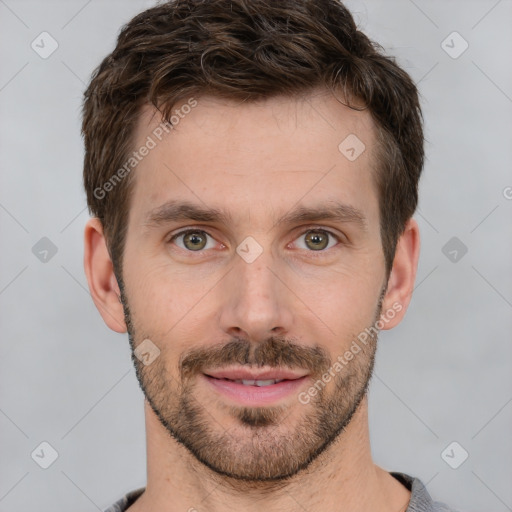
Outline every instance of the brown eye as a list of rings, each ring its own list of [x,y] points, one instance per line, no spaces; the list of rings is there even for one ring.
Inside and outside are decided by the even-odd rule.
[[[170,242],[177,240],[182,239],[181,244],[176,244],[183,249],[196,252],[205,249],[208,242],[209,235],[205,232],[200,230],[187,230],[176,234],[171,238]]]
[[[342,240],[338,236],[331,232],[323,229],[310,229],[302,234],[295,243],[298,248],[312,252],[327,253],[328,249],[333,247]]]
[[[195,250],[200,250],[204,248],[206,244],[206,237],[202,234],[197,234],[201,232],[193,232],[185,235],[183,239],[184,244],[188,249]]]
[[[305,242],[308,247],[313,250],[322,250],[326,248],[329,242],[329,236],[326,232],[320,231],[309,231],[305,236]]]

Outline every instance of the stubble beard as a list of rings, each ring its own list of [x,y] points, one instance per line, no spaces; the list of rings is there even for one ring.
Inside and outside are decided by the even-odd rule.
[[[316,386],[317,392],[306,405],[294,400],[284,405],[264,407],[248,407],[231,405],[212,398],[201,398],[196,392],[199,369],[207,362],[216,362],[219,367],[236,364],[241,365],[297,368],[301,367],[310,369],[311,385],[319,383],[322,375],[332,367],[331,357],[320,347],[307,348],[278,337],[273,337],[256,346],[245,340],[236,338],[220,346],[191,351],[180,358],[180,382],[170,375],[165,364],[165,350],[147,367],[135,355],[134,350],[147,336],[137,336],[124,288],[120,282],[121,296],[137,379],[147,401],[156,416],[172,438],[185,447],[198,461],[218,475],[257,486],[264,483],[280,485],[301,471],[307,469],[338,437],[346,428],[367,393],[374,366],[377,336],[372,333],[367,342],[348,364],[339,371],[327,385]],[[228,430],[212,418],[213,412],[207,410],[213,405],[224,410],[235,424]],[[373,325],[380,317],[383,293],[381,294]],[[296,418],[293,425],[285,422],[293,414]]]

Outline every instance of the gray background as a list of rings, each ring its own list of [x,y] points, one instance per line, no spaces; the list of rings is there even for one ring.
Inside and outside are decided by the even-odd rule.
[[[403,471],[421,478],[433,496],[466,511],[504,512],[512,509],[512,374],[511,370],[512,246],[512,140],[512,4],[511,0],[451,1],[347,1],[364,31],[395,55],[420,86],[425,117],[427,162],[421,184],[419,209],[415,216],[421,226],[422,246],[416,290],[406,319],[394,331],[382,333],[370,398],[370,425],[374,460],[388,470]],[[120,27],[136,13],[154,4],[148,1],[50,1],[0,0],[0,181],[0,326],[0,512],[102,510],[129,490],[145,484],[145,439],[142,396],[131,363],[127,336],[107,329],[91,301],[83,269],[83,227],[88,215],[81,180],[83,149],[79,131],[81,95],[93,69],[113,47]],[[60,46],[44,60],[30,46],[43,30],[49,32]],[[30,456],[46,440],[60,455],[48,469],[42,469]],[[465,449],[469,458],[455,470],[440,455],[453,440],[459,444],[446,460],[456,465]],[[51,240],[58,252],[41,253],[46,242],[33,248],[43,236]],[[464,41],[446,37],[456,30],[470,46],[456,59]],[[444,246],[454,236],[458,246]],[[461,243],[469,250],[461,258]]]

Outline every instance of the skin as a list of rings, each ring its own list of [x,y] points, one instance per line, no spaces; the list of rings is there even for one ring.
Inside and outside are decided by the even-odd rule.
[[[89,220],[85,229],[85,270],[93,299],[106,324],[116,332],[129,332],[132,350],[148,338],[161,352],[149,366],[133,358],[145,399],[147,451],[147,487],[129,511],[296,511],[299,503],[308,512],[380,511],[398,512],[406,509],[411,493],[387,472],[372,462],[368,429],[367,388],[376,348],[375,336],[308,404],[300,403],[297,392],[266,408],[245,407],[212,390],[200,377],[207,362],[210,368],[241,367],[234,356],[245,357],[249,369],[265,362],[264,369],[275,367],[286,343],[295,359],[284,358],[284,367],[310,374],[300,391],[305,391],[348,349],[356,336],[399,303],[401,307],[382,328],[391,329],[403,319],[412,294],[420,249],[418,224],[410,218],[398,243],[391,273],[387,280],[380,236],[378,198],[372,174],[375,163],[375,127],[368,111],[352,111],[322,89],[301,98],[282,97],[246,104],[210,97],[197,97],[198,105],[137,165],[123,261],[123,282],[117,282],[98,218]],[[175,198],[204,207],[226,209],[233,219],[226,223],[183,220],[153,226],[146,221],[149,211]],[[353,221],[325,220],[278,225],[274,219],[298,207],[324,206],[335,201],[350,205],[365,214],[366,230]],[[142,110],[134,144],[138,149],[162,120],[149,105]],[[337,147],[348,134],[356,134],[367,148],[355,161],[349,161]],[[262,253],[250,264],[237,254],[236,247],[249,235],[262,247]],[[185,244],[185,236],[170,241],[171,236],[185,228],[200,229],[199,238]],[[328,230],[335,236],[321,239],[308,240],[307,231]],[[199,251],[191,250],[197,242],[208,244]]]

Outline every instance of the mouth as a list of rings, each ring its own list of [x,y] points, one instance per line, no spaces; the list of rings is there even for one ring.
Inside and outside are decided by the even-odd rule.
[[[282,400],[297,393],[307,379],[307,375],[295,374],[291,372],[279,371],[268,371],[250,375],[247,370],[234,370],[236,371],[212,372],[203,373],[202,376],[208,385],[209,389],[226,398],[239,404],[253,406],[269,405]]]
[[[289,379],[278,379],[256,380],[249,380],[243,379],[239,380],[235,380],[224,378],[219,380],[223,380],[240,384],[247,386],[254,386],[263,387],[276,384],[284,381]],[[211,377],[214,378],[216,377]]]
[[[233,381],[241,381],[253,382],[252,385],[256,382],[278,381],[289,380],[295,380],[305,376],[306,372],[295,372],[285,369],[270,369],[254,371],[247,368],[225,368],[227,369],[215,370],[206,370],[204,374],[213,378],[222,379]]]

